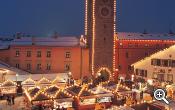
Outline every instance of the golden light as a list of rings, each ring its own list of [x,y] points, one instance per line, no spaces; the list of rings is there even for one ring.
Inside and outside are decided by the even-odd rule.
[[[92,8],[93,14],[92,16],[93,20],[93,25],[92,29],[93,27],[92,38],[92,66],[91,64],[92,68],[92,75],[94,75],[94,59],[95,49],[94,45],[95,47],[95,21],[96,23],[95,14],[95,1],[97,0],[93,0],[93,10]]]

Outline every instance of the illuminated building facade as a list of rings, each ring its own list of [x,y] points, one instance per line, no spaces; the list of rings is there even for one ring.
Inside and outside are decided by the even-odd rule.
[[[174,45],[155,53],[137,62],[131,65],[134,67],[134,72],[136,77],[139,78],[147,80],[153,80],[151,79],[157,80],[161,82],[167,82],[174,83],[175,81],[175,77],[174,73],[175,69],[175,58],[174,53],[175,49],[175,45]]]
[[[27,71],[30,73],[36,74],[38,73],[42,74],[47,73],[63,73],[71,71],[74,78],[78,79],[84,76],[88,76],[89,72],[88,65],[89,67],[89,62],[88,64],[89,58],[89,51],[84,42],[83,43],[83,38],[73,37],[55,37],[57,38],[51,37],[47,38],[43,37],[42,38],[38,37],[34,38],[30,37],[20,37],[22,38],[17,38],[10,42],[10,44],[6,44],[5,40],[4,42],[3,40],[2,44],[7,45],[3,47],[5,48],[1,48],[0,53],[0,59],[11,66]]]

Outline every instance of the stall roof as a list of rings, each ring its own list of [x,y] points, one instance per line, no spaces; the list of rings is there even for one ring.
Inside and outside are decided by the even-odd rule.
[[[55,95],[57,96],[53,98],[57,99],[61,99],[70,98],[72,98],[66,94],[62,91],[60,91]]]
[[[51,84],[51,81],[46,78],[47,77],[42,77],[38,82],[38,84]]]
[[[69,87],[67,88],[66,91],[71,94],[74,95],[74,96],[79,94],[82,88],[83,87],[79,86],[73,85],[75,86]]]
[[[8,87],[6,88],[16,87],[16,83],[12,81],[8,80],[4,82],[0,85],[0,88],[5,88]]]
[[[24,81],[22,83],[23,86],[31,85],[35,85],[36,83],[33,79],[32,80],[30,76],[29,78],[28,78]]]
[[[38,87],[33,87],[35,88],[31,88],[27,91],[31,98],[35,96],[40,90],[40,88]]]
[[[54,97],[56,93],[60,90],[58,86],[54,85],[52,86],[51,86],[47,88],[45,88],[44,92],[50,96]]]
[[[43,93],[41,92],[40,92],[31,100],[34,101],[39,101],[50,100],[50,98]]]
[[[112,92],[108,90],[103,88],[102,86],[98,85],[97,87],[90,89],[91,92],[95,94],[103,94],[110,93]]]

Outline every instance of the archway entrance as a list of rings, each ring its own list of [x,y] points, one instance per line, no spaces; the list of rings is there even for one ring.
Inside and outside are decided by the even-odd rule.
[[[103,68],[99,69],[99,71],[97,73],[97,77],[100,82],[108,81],[110,79],[111,75],[111,73],[109,69],[107,68]]]

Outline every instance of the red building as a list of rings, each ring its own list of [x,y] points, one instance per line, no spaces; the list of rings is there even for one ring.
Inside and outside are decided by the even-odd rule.
[[[131,75],[133,72],[133,71],[130,65],[156,52],[175,44],[175,34],[152,34],[146,33],[148,34],[138,33],[132,33],[120,32],[115,36],[117,36],[116,45],[116,56],[116,73],[119,73],[119,76],[124,76],[124,78],[127,74]]]

